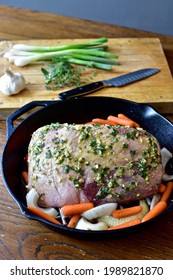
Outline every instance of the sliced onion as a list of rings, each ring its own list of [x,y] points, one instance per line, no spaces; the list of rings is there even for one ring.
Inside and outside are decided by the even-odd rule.
[[[167,163],[172,157],[173,156],[171,152],[167,149],[165,147],[161,149],[161,154],[163,169],[164,167],[163,181],[169,181],[173,179],[173,175],[170,175],[166,174],[165,169],[165,167]]]
[[[172,156],[172,154],[169,150],[164,147],[164,148],[161,149],[161,155],[163,168],[165,168],[166,165],[169,160]]]
[[[43,208],[38,206],[37,202],[39,198],[39,196],[35,189],[32,188],[27,194],[26,197],[27,206],[31,206],[37,208],[42,211],[55,218],[58,216],[58,213],[56,209],[54,208]]]
[[[88,220],[92,220],[105,215],[111,215],[112,211],[114,211],[117,207],[117,203],[105,203],[107,204],[100,205],[93,208],[89,210],[88,210],[81,214],[81,216]]]
[[[103,216],[97,219],[101,222],[103,222],[105,223],[110,227],[116,226],[122,224],[126,222],[128,222],[134,219],[141,219],[148,213],[149,209],[147,202],[143,199],[144,200],[140,200],[139,204],[142,208],[142,211],[139,213],[135,215],[133,215],[126,217],[118,219],[119,218],[114,218],[113,216],[107,215]]]
[[[106,223],[102,222],[95,223],[91,223],[84,218],[81,218],[78,222],[76,226],[76,229],[87,230],[104,230],[108,229],[108,225],[107,227]]]
[[[153,195],[150,206],[150,210],[152,210],[153,207],[160,201],[161,197],[162,196],[158,193],[154,195]]]

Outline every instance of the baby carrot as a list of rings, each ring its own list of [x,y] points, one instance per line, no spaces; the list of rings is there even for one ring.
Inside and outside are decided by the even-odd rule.
[[[120,218],[126,217],[137,214],[142,211],[142,207],[138,205],[139,206],[135,206],[122,209],[115,210],[112,212],[112,216],[119,219]]]
[[[120,118],[110,115],[107,119],[116,123],[117,124],[125,126],[135,127],[135,123],[131,120],[124,119]]]
[[[28,172],[26,171],[22,171],[22,177],[25,183],[28,184]]]
[[[159,186],[158,192],[160,193],[164,193],[166,189],[166,187],[162,182]]]
[[[72,216],[76,214],[80,214],[94,207],[94,204],[89,202],[85,202],[87,203],[81,203],[77,204],[67,205],[62,206],[61,210],[65,216]]]
[[[27,208],[29,211],[30,212],[35,215],[51,222],[56,224],[60,225],[62,224],[53,217],[44,212],[37,208],[32,206],[28,206]]]
[[[124,228],[137,225],[141,223],[141,220],[139,219],[133,219],[133,220],[123,223],[119,225],[108,228],[108,230],[112,230]]]
[[[151,210],[142,218],[142,222],[145,222],[155,217],[160,214],[166,209],[167,205],[168,204],[164,201],[160,201],[151,209],[153,210]]]
[[[173,190],[173,182],[169,181],[171,182],[168,182],[165,190],[161,198],[161,202],[162,201],[168,202],[167,201],[169,198]]]
[[[123,114],[118,114],[118,118],[124,119],[127,120],[134,122],[135,126],[136,127],[140,127],[140,125],[139,124],[135,122],[131,119],[125,115]]]
[[[75,214],[77,215],[73,215],[70,220],[67,226],[67,227],[74,228],[75,228],[76,225],[80,218],[80,214]]]
[[[117,125],[116,124],[114,121],[102,119],[100,118],[94,118],[96,119],[92,119],[93,124],[94,123],[103,124],[113,125]]]

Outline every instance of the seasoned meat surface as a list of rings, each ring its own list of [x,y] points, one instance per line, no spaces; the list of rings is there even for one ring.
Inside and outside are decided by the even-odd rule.
[[[92,124],[83,125],[77,124],[65,124],[55,123],[40,128],[33,133],[29,146],[28,152],[29,168],[29,178],[28,189],[35,188],[40,196],[41,205],[47,207],[61,207],[66,204],[73,204],[81,202],[91,201],[97,204],[108,202],[128,203],[134,201],[150,196],[157,192],[163,173],[162,169],[159,144],[153,136],[141,128],[132,128],[128,127]]]

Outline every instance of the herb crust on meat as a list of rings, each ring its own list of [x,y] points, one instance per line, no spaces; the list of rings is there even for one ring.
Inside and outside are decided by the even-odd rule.
[[[33,133],[29,146],[28,152],[29,170],[29,178],[28,189],[35,188],[40,196],[41,204],[46,207],[61,207],[66,204],[72,204],[82,202],[91,201],[97,204],[108,202],[128,203],[155,194],[158,190],[163,174],[161,162],[160,149],[158,142],[150,133],[141,128],[133,128],[121,126],[117,126],[94,124],[66,124],[54,123],[40,128]]]

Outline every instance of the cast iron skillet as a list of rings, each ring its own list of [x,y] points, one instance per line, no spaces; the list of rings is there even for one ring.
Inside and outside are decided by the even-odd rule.
[[[4,148],[2,159],[2,173],[4,182],[7,189],[18,205],[21,211],[26,217],[44,222],[44,223],[65,234],[74,235],[80,235],[86,237],[118,236],[124,234],[128,234],[151,223],[165,214],[170,210],[173,209],[173,202],[170,202],[168,207],[164,213],[156,218],[142,224],[128,228],[110,231],[87,231],[72,229],[62,226],[57,225],[35,216],[27,212],[25,199],[26,191],[25,187],[22,182],[21,176],[21,172],[24,156],[27,152],[27,148],[32,134],[37,128],[53,122],[84,123],[90,121],[95,117],[105,118],[109,115],[116,115],[119,113],[123,113],[136,121],[145,129],[157,138],[161,147],[166,147],[171,152],[173,152],[173,124],[158,113],[151,107],[144,104],[140,104],[126,100],[108,97],[83,97],[85,98],[74,99],[63,101],[37,101],[31,102],[16,111],[7,118],[7,142]],[[27,112],[31,113],[17,126],[14,126],[14,121]]]

